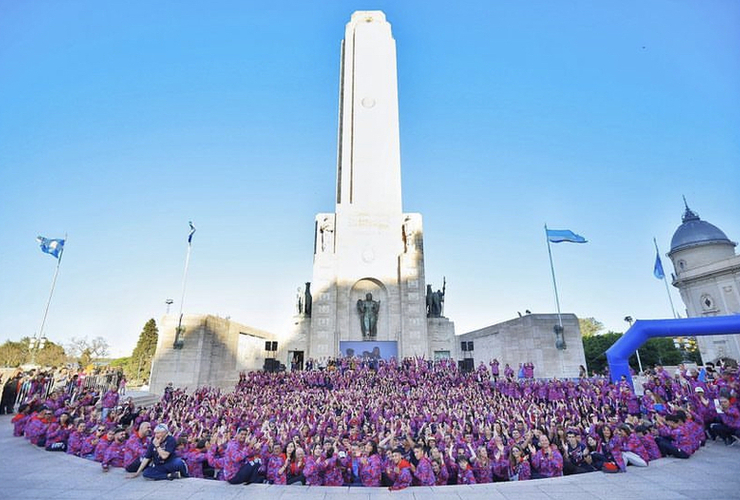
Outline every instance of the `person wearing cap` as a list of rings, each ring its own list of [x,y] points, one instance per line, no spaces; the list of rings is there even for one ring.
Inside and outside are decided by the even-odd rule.
[[[188,477],[187,471],[187,467],[181,458],[177,457],[175,453],[177,446],[176,439],[170,434],[167,426],[163,424],[158,424],[154,429],[154,437],[150,443],[138,470],[126,477],[133,478],[139,476],[143,472],[143,476],[148,479],[157,480],[167,479],[169,480]]]

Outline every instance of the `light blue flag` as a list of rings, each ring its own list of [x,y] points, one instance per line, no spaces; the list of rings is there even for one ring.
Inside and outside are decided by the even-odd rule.
[[[189,221],[190,230],[188,238],[188,245],[191,245],[192,239],[193,236],[196,230],[196,229],[193,224],[192,221]]]
[[[558,230],[546,229],[547,237],[550,242],[555,243],[565,242],[582,243],[586,243],[587,241],[585,238],[569,230]]]
[[[46,253],[51,255],[56,258],[59,259],[63,251],[65,240],[63,239],[49,239],[41,236],[37,236],[37,241],[40,245],[41,250]]]
[[[654,276],[658,279],[663,279],[665,276],[664,270],[662,264],[659,254],[656,249],[656,258],[654,266]]]

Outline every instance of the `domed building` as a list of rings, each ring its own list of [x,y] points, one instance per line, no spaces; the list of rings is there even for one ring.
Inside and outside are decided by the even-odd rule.
[[[668,254],[674,266],[673,285],[678,288],[689,317],[696,317],[740,314],[740,256],[735,253],[736,243],[730,240],[723,231],[707,221],[701,220],[698,214],[690,209],[685,201],[685,211],[682,217],[682,223],[677,229],[672,237],[671,248]],[[704,362],[715,361],[720,358],[730,358],[736,361],[740,360],[740,335],[697,337],[698,345]]]

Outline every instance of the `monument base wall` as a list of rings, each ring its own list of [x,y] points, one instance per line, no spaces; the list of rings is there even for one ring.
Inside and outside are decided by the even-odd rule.
[[[563,332],[566,348],[562,350],[556,347],[556,338],[553,327],[558,324],[558,316],[554,314],[528,314],[528,315],[460,335],[455,340],[456,359],[470,358],[474,359],[474,368],[482,361],[487,367],[493,358],[499,360],[501,376],[507,362],[517,374],[519,363],[532,362],[535,366],[534,378],[574,378],[579,376],[579,366],[586,364],[578,318],[572,314],[562,314]],[[473,352],[462,352],[460,342],[473,341]]]
[[[455,323],[444,317],[432,317],[427,319],[427,330],[429,346],[429,353],[430,359],[437,359],[441,358],[454,357],[456,353],[455,348],[456,340],[454,326]]]
[[[182,321],[181,348],[177,349],[173,347],[178,323],[176,315],[162,317],[159,324],[159,335],[150,378],[150,392],[161,395],[170,381],[174,387],[193,389],[203,386],[213,386],[232,390],[238,380],[240,371],[261,369],[265,359],[264,340],[274,340],[275,335],[212,315],[184,315]]]

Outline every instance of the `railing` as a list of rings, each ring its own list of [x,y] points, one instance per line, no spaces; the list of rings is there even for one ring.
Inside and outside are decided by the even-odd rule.
[[[48,398],[55,388],[60,388],[74,400],[81,390],[93,390],[101,394],[108,390],[112,386],[119,387],[121,379],[121,374],[117,372],[103,374],[82,376],[77,379],[55,379],[52,377],[47,377],[40,381],[37,379],[30,379],[22,381],[16,396],[15,404],[18,405],[28,401],[37,395],[41,400]]]

